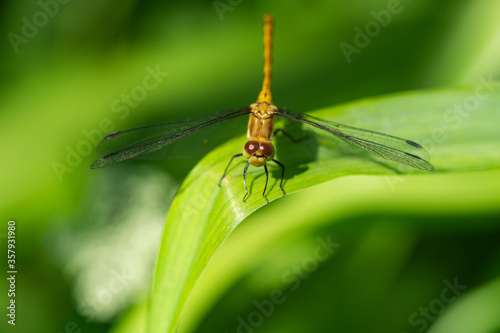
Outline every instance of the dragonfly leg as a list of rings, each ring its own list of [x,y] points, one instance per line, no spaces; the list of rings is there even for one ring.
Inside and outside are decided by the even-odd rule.
[[[276,129],[273,134],[273,136],[275,136],[279,133],[281,132],[282,133],[294,143],[297,143],[302,141],[306,139],[307,137],[305,135],[299,138],[296,138],[294,137],[290,134],[284,130],[282,129]]]
[[[274,162],[282,168],[282,171],[280,184],[279,186],[283,193],[283,196],[287,195],[286,194],[283,188],[283,184],[285,169],[284,165],[278,161],[274,159],[272,161]]]
[[[219,188],[221,185],[221,183],[225,176],[229,167],[231,164],[234,158],[239,157],[243,155],[242,153],[238,154],[237,154],[232,157],[227,165],[225,170],[218,184]]]
[[[246,174],[248,167],[250,163],[250,160],[249,160],[246,165],[243,172],[243,179],[245,190],[246,192],[244,198],[243,196],[243,201],[244,203],[245,199],[247,196],[249,192],[248,191],[246,180]]]
[[[262,193],[262,194],[265,199],[267,204],[269,204],[269,202],[265,194],[267,188],[268,182],[268,178],[269,178],[268,174],[268,170],[267,165],[264,165],[264,168],[266,176],[266,180],[264,189]]]

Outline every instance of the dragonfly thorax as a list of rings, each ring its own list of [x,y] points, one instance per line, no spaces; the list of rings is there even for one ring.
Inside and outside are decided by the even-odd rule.
[[[262,141],[271,141],[273,137],[274,131],[274,117],[276,108],[274,105],[270,105],[265,102],[260,103],[255,103],[250,106],[250,114],[247,133],[247,140],[250,141],[252,140],[261,142]]]
[[[275,150],[273,144],[268,141],[262,141],[250,140],[245,143],[243,150],[243,155],[249,160],[250,164],[257,167],[265,165],[267,161],[272,160],[275,154]]]

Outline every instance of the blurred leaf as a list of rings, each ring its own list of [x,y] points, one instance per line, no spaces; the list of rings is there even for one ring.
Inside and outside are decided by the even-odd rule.
[[[247,216],[265,204],[261,194],[264,183],[263,170],[253,168],[247,173],[250,195],[246,202],[242,202],[244,191],[241,174],[243,166],[242,162],[233,164],[221,188],[216,185],[230,157],[240,151],[245,140],[241,137],[231,141],[208,154],[191,172],[179,190],[170,210],[166,223],[157,266],[148,322],[150,332],[174,332],[183,306],[195,283],[214,254],[234,228]],[[333,107],[310,113],[325,118],[335,116],[336,121],[358,127],[371,129],[415,140],[425,146],[431,154],[433,163],[438,173],[487,169],[500,167],[500,142],[495,124],[499,122],[500,95],[495,91],[498,86],[482,79],[476,87],[400,94],[394,96],[363,100],[350,104]],[[308,139],[298,144],[288,143],[282,147],[277,137],[278,159],[286,165],[285,188],[288,194],[344,175],[367,174],[376,175],[410,173],[424,173],[405,166],[396,168],[394,163],[379,160],[372,157],[339,149],[335,150]],[[276,175],[272,170],[268,198],[272,200],[282,196],[278,186],[280,170],[276,169]],[[293,150],[287,158],[286,152],[291,146]]]
[[[497,315],[497,310],[500,305],[500,280],[498,278],[483,285],[479,288],[473,290],[461,299],[435,323],[435,325],[429,329],[429,333],[452,332],[459,333],[472,331],[477,333],[498,332],[500,325],[500,321]]]

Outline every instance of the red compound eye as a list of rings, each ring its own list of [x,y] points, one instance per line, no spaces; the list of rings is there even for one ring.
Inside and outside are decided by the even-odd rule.
[[[274,146],[269,142],[263,142],[260,146],[260,151],[265,155],[263,156],[269,157],[273,155],[274,153]]]
[[[259,143],[256,141],[252,141],[254,140],[246,142],[245,147],[244,145],[244,149],[250,156],[259,150]]]

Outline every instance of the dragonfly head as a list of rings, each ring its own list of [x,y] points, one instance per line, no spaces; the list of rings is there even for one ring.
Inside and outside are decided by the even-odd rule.
[[[243,154],[250,162],[254,166],[261,166],[265,165],[267,161],[272,160],[275,154],[275,150],[273,144],[268,141],[264,141],[248,140],[244,146],[243,150]]]

